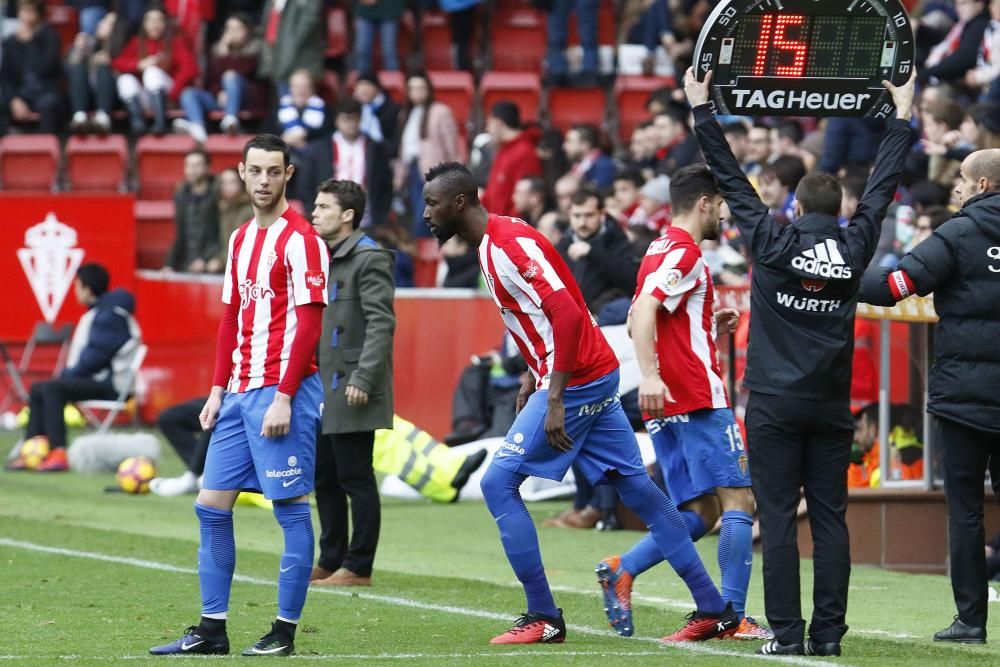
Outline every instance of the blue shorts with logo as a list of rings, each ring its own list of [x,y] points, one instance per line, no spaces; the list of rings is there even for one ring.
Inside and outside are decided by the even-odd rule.
[[[314,373],[303,380],[291,403],[290,431],[287,435],[276,438],[267,438],[261,435],[263,418],[277,391],[276,385],[225,395],[209,445],[204,470],[203,488],[213,490],[240,490],[261,492],[267,499],[278,500],[292,498],[307,494],[314,489],[316,436],[320,421],[323,398],[322,386],[319,374]]]
[[[685,414],[646,422],[670,498],[679,506],[700,496],[714,493],[715,488],[738,488],[751,486],[746,449],[731,408],[708,408]]]
[[[566,432],[574,443],[570,452],[560,452],[549,445],[544,428],[547,406],[548,390],[539,390],[533,394],[517,417],[491,463],[513,472],[560,481],[575,461],[590,482],[595,484],[603,480],[607,472],[613,470],[625,476],[645,473],[634,432],[621,406],[618,394],[619,386],[619,370],[585,385],[567,388],[564,394]]]

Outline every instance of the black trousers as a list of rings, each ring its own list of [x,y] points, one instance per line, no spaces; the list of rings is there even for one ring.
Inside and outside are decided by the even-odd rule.
[[[371,576],[380,530],[380,500],[372,463],[374,440],[374,431],[340,434],[321,434],[317,440],[316,467],[316,499],[321,528],[319,566],[331,571],[343,567],[360,576]],[[348,499],[350,503],[350,518],[352,529],[349,538]]]
[[[55,134],[61,131],[60,123],[63,106],[62,98],[58,91],[41,87],[37,88],[14,90],[0,98],[0,135],[7,133],[11,121],[10,104],[13,98],[19,97],[25,101],[31,110],[40,114],[39,132],[47,134]]]
[[[848,401],[814,401],[751,392],[746,413],[751,479],[760,517],[766,616],[777,638],[785,645],[804,641],[805,622],[802,617],[796,516],[801,487],[805,493],[814,545],[813,615],[809,630],[810,637],[817,642],[838,642],[848,629],[845,622],[851,564],[846,515],[847,491],[846,478],[854,429]]]
[[[116,94],[115,79],[109,65],[99,65],[94,68],[92,77],[89,63],[85,62],[67,65],[66,69],[69,82],[69,92],[71,112],[98,110],[110,113],[113,109]]]
[[[42,435],[47,436],[51,448],[62,448],[66,446],[66,426],[63,412],[67,403],[74,401],[93,400],[111,400],[117,398],[117,392],[107,383],[98,382],[88,378],[56,378],[51,380],[36,382],[30,387],[29,398],[30,414],[25,434],[26,438]]]
[[[991,457],[1000,457],[1000,434],[975,429],[941,417],[935,417],[935,429],[937,440],[943,450],[945,488],[948,510],[950,567],[953,593],[959,617],[966,625],[985,628],[987,619],[987,568],[985,555],[984,500],[985,473]]]
[[[203,474],[211,432],[202,431],[199,417],[207,398],[201,397],[166,409],[158,417],[158,426],[166,438],[190,471],[197,475]]]

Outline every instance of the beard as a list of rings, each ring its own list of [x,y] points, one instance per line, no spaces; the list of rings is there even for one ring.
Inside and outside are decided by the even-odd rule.
[[[255,192],[251,194],[251,200],[255,206],[257,208],[262,212],[273,212],[275,208],[282,199],[285,192],[285,186],[283,183],[280,188],[272,190],[270,193],[270,197],[266,204],[258,204],[258,196]]]
[[[703,240],[716,241],[720,240],[721,227],[718,223],[709,227],[703,229],[703,234],[702,236]]]
[[[432,234],[438,241],[439,247],[444,245],[448,241],[456,234],[454,227],[449,230],[441,227],[433,226],[428,223],[425,223]]]

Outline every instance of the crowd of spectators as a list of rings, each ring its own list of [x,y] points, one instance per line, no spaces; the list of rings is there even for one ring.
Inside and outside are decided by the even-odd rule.
[[[681,91],[669,84],[649,94],[646,117],[626,136],[616,136],[616,116],[595,108],[593,121],[559,129],[523,119],[547,115],[502,98],[482,110],[482,120],[461,127],[451,106],[436,98],[431,76],[407,68],[421,57],[397,49],[401,23],[427,9],[444,9],[452,23],[452,67],[481,74],[488,62],[483,23],[502,9],[537,7],[545,11],[546,54],[539,67],[547,86],[611,85],[597,57],[598,1],[523,2],[519,0],[354,0],[350,2],[303,0],[168,2],[161,6],[145,0],[72,0],[79,11],[79,32],[65,51],[41,0],[10,2],[0,63],[0,132],[105,133],[120,127],[133,135],[183,131],[202,144],[210,132],[275,131],[291,145],[297,172],[289,192],[308,214],[316,184],[330,176],[358,181],[368,189],[370,202],[364,223],[382,243],[407,256],[398,267],[400,286],[412,285],[414,240],[428,235],[422,220],[422,173],[440,161],[467,159],[481,183],[483,203],[491,212],[519,216],[541,229],[568,259],[596,310],[629,295],[628,277],[649,241],[670,224],[669,178],[677,169],[701,160]],[[974,149],[1000,146],[1000,0],[928,0],[910,3],[920,81],[918,124],[922,136],[909,158],[902,188],[884,229],[876,262],[890,265],[955,205],[949,198],[960,161]],[[795,184],[815,168],[838,174],[845,188],[842,218],[845,223],[863,190],[883,123],[866,118],[726,118],[725,135],[748,176],[777,217],[792,221]],[[715,3],[708,0],[628,0],[616,4],[618,71],[646,74],[683,72],[703,20]],[[175,199],[178,236],[165,264],[175,271],[218,271],[218,250],[237,210],[246,211],[219,182],[234,175],[211,176],[209,154],[190,154]],[[749,268],[734,226],[726,224],[721,242],[705,249],[717,282],[744,286]],[[454,243],[443,250],[439,284],[477,288],[473,250]],[[326,56],[326,13],[336,6],[351,15],[351,48],[336,62]],[[404,98],[395,101],[375,72],[407,70]],[[574,15],[583,58],[565,56],[570,15]],[[343,81],[339,90],[330,90],[331,73]]]

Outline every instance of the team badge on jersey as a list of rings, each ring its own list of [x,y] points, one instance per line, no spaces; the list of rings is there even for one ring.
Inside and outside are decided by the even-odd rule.
[[[811,292],[817,292],[821,291],[825,288],[827,281],[812,279],[802,279],[801,283],[804,289]]]
[[[532,280],[542,274],[543,270],[540,264],[534,260],[530,260],[523,270],[521,272],[521,276],[526,280]]]

